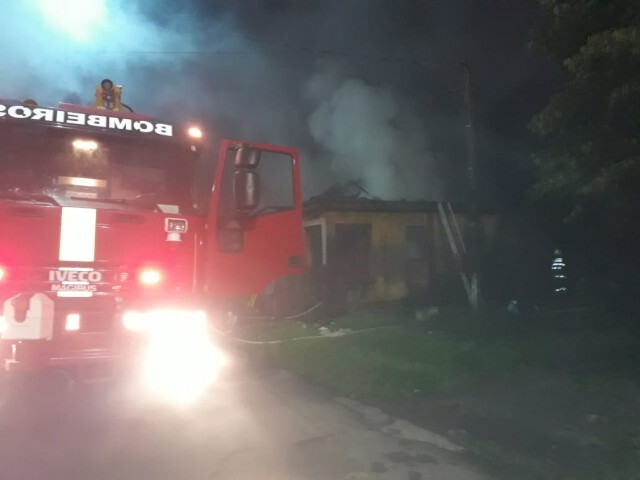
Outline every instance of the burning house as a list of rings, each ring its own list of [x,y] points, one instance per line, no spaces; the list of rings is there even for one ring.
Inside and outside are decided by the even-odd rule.
[[[316,299],[339,310],[362,303],[417,298],[421,301],[440,304],[466,300],[463,273],[467,215],[461,207],[430,201],[391,201],[374,198],[355,182],[344,185],[334,186],[322,194],[305,201],[304,220],[309,258],[309,268],[306,277],[286,281],[287,286],[279,289],[283,304],[299,303],[302,298],[307,306]],[[484,243],[491,243],[495,237],[498,224],[498,215],[481,215],[477,220]]]

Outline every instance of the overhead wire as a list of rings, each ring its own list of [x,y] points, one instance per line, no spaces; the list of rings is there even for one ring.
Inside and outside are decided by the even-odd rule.
[[[437,61],[415,58],[406,58],[387,55],[380,55],[327,48],[316,48],[303,45],[261,40],[249,37],[244,37],[245,39],[262,46],[267,45],[278,49],[275,53],[281,54],[298,55],[311,55],[355,58],[371,62],[413,64],[423,66],[441,67],[448,66],[450,67],[462,65],[463,61]],[[263,50],[128,50],[119,53],[146,55],[263,55],[267,52]]]

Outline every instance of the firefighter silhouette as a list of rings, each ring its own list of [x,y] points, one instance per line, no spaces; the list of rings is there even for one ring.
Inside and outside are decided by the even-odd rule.
[[[566,269],[566,264],[562,255],[562,251],[558,248],[554,252],[554,257],[551,264],[551,270],[554,293],[557,295],[561,295],[566,293],[568,288],[567,283],[568,279]]]

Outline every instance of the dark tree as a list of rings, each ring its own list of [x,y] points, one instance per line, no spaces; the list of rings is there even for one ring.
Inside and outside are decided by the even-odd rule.
[[[621,284],[631,280],[621,280],[623,270],[637,272],[640,256],[637,251],[640,234],[638,218],[640,211],[640,2],[636,0],[539,0],[545,12],[545,19],[534,34],[533,48],[562,64],[565,77],[563,88],[551,98],[545,109],[533,118],[530,127],[543,140],[544,150],[538,155],[536,193],[554,204],[574,230],[574,240],[579,242],[590,262],[599,273],[614,269]]]

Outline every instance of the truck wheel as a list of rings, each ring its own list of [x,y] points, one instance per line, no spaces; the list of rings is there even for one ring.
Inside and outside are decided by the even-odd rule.
[[[235,329],[239,322],[239,316],[233,312],[229,311],[227,312],[221,313],[215,316],[215,320],[210,324],[210,328],[215,332],[225,334],[232,332]]]

